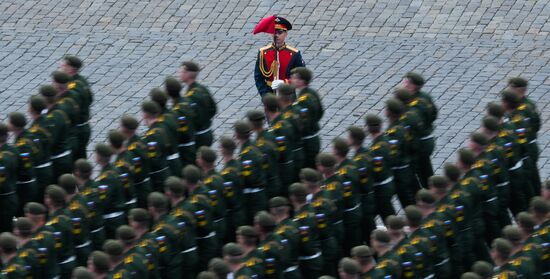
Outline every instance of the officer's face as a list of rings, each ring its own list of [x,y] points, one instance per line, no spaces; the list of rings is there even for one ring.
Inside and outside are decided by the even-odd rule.
[[[67,74],[71,76],[75,75],[77,71],[75,68],[67,64],[66,61],[63,61],[61,64],[60,69]]]
[[[297,88],[301,88],[305,87],[305,83],[302,79],[301,80],[297,74],[292,74],[290,80],[291,84],[295,87]]]
[[[412,93],[416,92],[417,88],[415,84],[414,86],[413,82],[412,84],[408,78],[404,78],[402,81],[401,85],[410,92]]]
[[[275,43],[279,46],[283,44],[284,44],[285,41],[287,36],[287,31],[283,30],[276,30],[275,34],[273,36]]]

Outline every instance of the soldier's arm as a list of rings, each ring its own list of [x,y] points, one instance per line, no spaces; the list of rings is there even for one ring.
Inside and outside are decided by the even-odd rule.
[[[261,96],[262,96],[267,93],[271,93],[272,89],[268,86],[265,80],[265,77],[261,74],[260,69],[260,53],[258,52],[257,60],[256,61],[254,73],[255,83],[258,91]]]

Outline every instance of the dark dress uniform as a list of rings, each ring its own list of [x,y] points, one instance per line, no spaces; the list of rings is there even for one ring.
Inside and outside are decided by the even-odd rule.
[[[201,146],[211,146],[213,142],[213,134],[211,128],[213,118],[217,111],[217,105],[208,89],[204,86],[196,82],[188,86],[185,97],[189,99],[194,110],[196,116],[194,120],[195,134],[195,145],[197,149]]]
[[[175,115],[177,122],[178,149],[181,162],[183,168],[189,164],[195,164],[196,156],[195,127],[195,119],[197,116],[195,111],[191,105],[191,100],[184,97],[180,97],[175,100],[175,104],[172,108],[172,111]]]
[[[144,279],[148,278],[148,271],[147,269],[148,265],[148,261],[145,255],[146,251],[142,248],[138,246],[134,246],[127,251],[124,255],[122,263],[118,265],[127,270],[132,278],[140,279]],[[116,270],[119,267],[115,267]]]
[[[118,174],[122,187],[123,191],[123,195],[125,203],[125,210],[128,211],[133,208],[135,208],[137,204],[137,200],[134,185],[134,176],[132,162],[132,155],[128,151],[124,151],[116,155],[114,166]]]
[[[137,207],[146,208],[147,206],[147,197],[152,191],[151,181],[149,176],[150,168],[150,163],[146,144],[144,143],[142,139],[135,135],[127,140],[127,149],[128,153],[131,158],[133,172],[134,178],[134,188],[137,201]]]
[[[181,266],[180,241],[181,234],[178,222],[174,216],[165,213],[164,215],[160,216],[158,221],[154,224],[152,232],[155,234],[155,239],[159,247],[159,273],[161,277],[166,279],[171,278],[181,278]]]
[[[301,52],[295,48],[285,45],[278,49],[273,44],[269,44],[259,50],[255,66],[254,75],[257,90],[261,96],[267,93],[271,93],[272,91],[271,84],[276,76],[279,80],[288,81],[290,77],[291,70],[297,67],[304,67],[305,65],[301,55]],[[280,63],[277,69],[276,63]]]
[[[224,192],[224,178],[213,169],[206,173],[203,179],[204,186],[200,187],[206,187],[207,191],[207,195],[210,201],[213,211],[212,217],[215,230],[219,245],[218,250],[222,249],[221,248],[221,244],[225,238],[226,228],[226,204]]]
[[[415,158],[415,171],[422,186],[427,188],[427,179],[434,174],[431,160],[431,156],[435,148],[435,139],[432,133],[434,129],[433,124],[437,118],[438,110],[433,101],[431,96],[425,92],[419,91],[414,96],[414,98],[407,104],[411,110],[416,110],[423,122],[424,127],[423,128],[419,138],[418,147]]]
[[[76,124],[76,128],[77,146],[73,155],[74,160],[87,157],[86,149],[91,135],[91,129],[89,124],[90,114],[90,108],[93,101],[93,96],[89,84],[85,78],[77,74],[78,75],[73,76],[73,80],[67,84],[68,89],[75,91],[78,97],[75,101],[78,101],[79,111]]]
[[[164,128],[166,138],[167,154],[166,158],[168,161],[168,165],[170,170],[170,174],[174,176],[181,177],[182,164],[180,159],[178,147],[178,128],[176,120],[175,114],[169,111],[164,111],[162,115],[159,118],[158,122],[162,124]]]
[[[411,160],[410,151],[412,138],[409,132],[397,121],[389,125],[387,132],[385,133],[388,139],[390,155],[392,158],[392,168],[397,195],[400,202],[403,208],[414,203],[414,194],[419,188],[417,180],[415,177],[414,172],[410,164]]]
[[[470,194],[460,188],[460,184],[455,184],[448,195],[439,202],[451,205],[454,209],[455,214],[453,215],[456,232],[454,245],[450,249],[450,260],[452,267],[453,274],[461,274],[469,267],[473,265],[475,257],[473,244],[474,240],[472,227],[473,217],[473,211],[472,198]]]
[[[7,279],[21,279],[32,278],[31,267],[27,265],[27,262],[23,259],[19,257],[15,257],[4,264],[2,269],[0,273],[3,276]]]
[[[67,279],[71,277],[72,270],[76,265],[76,260],[74,248],[74,243],[70,213],[64,209],[60,209],[49,216],[48,222],[46,224],[46,229],[50,231],[53,235],[55,240],[55,245],[58,265],[60,270],[60,278]]]
[[[281,238],[281,243],[283,248],[286,252],[287,257],[286,264],[283,268],[283,278],[301,278],[300,270],[298,265],[299,245],[300,238],[301,236],[298,230],[295,222],[290,219],[285,219],[279,223],[274,232]]]
[[[36,202],[41,202],[43,199],[45,188],[50,184],[54,183],[53,176],[54,175],[51,161],[50,160],[51,151],[54,138],[48,129],[48,122],[45,116],[41,115],[33,121],[28,131],[33,135],[30,136],[37,145],[38,150],[33,158],[33,164],[35,172],[35,176],[40,179],[37,179]]]
[[[159,263],[158,265],[160,250],[157,241],[156,241],[154,233],[150,232],[147,232],[141,236],[137,242],[139,247],[145,252],[145,256],[147,260],[147,272],[150,278],[160,278],[159,272],[158,267],[159,269]]]
[[[274,135],[271,131],[267,130],[263,130],[262,132],[258,133],[256,139],[255,144],[258,148],[263,154],[262,159],[262,169],[266,174],[266,178],[267,182],[266,187],[266,195],[268,199],[272,198],[279,195],[281,191],[281,181],[279,177],[279,153],[277,149],[276,140]]]
[[[245,225],[245,218],[242,201],[243,195],[242,191],[243,185],[243,180],[241,176],[241,163],[234,159],[227,162],[220,173],[224,180],[223,194],[226,202],[226,238],[223,243],[231,242],[235,240],[235,230],[240,226]]]
[[[386,279],[389,275],[391,278],[401,278],[401,259],[395,251],[390,250],[384,254],[378,257],[377,265],[377,269],[381,270],[384,274]]]
[[[288,196],[288,187],[294,182],[296,169],[295,171],[294,167],[293,140],[295,139],[295,135],[293,132],[291,123],[279,116],[271,122],[269,130],[273,133],[277,147],[279,162],[278,168],[281,185],[279,195],[284,196]]]
[[[390,154],[390,148],[389,139],[386,135],[382,134],[373,140],[369,150],[370,155],[372,158],[372,170],[374,178],[373,188],[374,192],[375,208],[377,214],[384,220],[390,215],[395,215],[395,211],[391,200],[395,192],[393,173],[391,168],[392,166],[392,158]]]
[[[56,240],[52,231],[48,230],[49,227],[43,226],[34,234],[31,241],[35,247],[37,251],[38,261],[39,264],[37,268],[39,272],[38,278],[53,278],[59,275],[60,270],[59,269],[57,254],[56,244]]]
[[[323,269],[322,273],[333,276],[337,276],[338,262],[341,257],[341,247],[337,241],[336,234],[340,231],[332,224],[338,220],[341,220],[341,215],[337,207],[331,199],[327,198],[324,193],[320,192],[312,197],[311,203],[303,207],[300,212],[295,212],[296,216],[302,212],[307,211],[316,213],[315,214],[316,221],[319,234],[320,247],[322,252],[323,265]]]
[[[19,205],[18,216],[23,216],[23,206],[28,202],[34,201],[38,199],[37,194],[37,185],[34,167],[35,157],[39,156],[40,147],[37,143],[33,141],[33,135],[28,130],[24,130],[15,138],[15,149],[13,150],[18,156],[18,164],[16,189]]]
[[[104,223],[105,235],[108,239],[114,239],[116,234],[116,229],[121,225],[125,224],[125,203],[124,194],[121,181],[120,181],[119,176],[115,168],[109,164],[104,167],[96,180],[99,199],[102,207]]]
[[[69,215],[72,228],[71,233],[72,231],[76,260],[78,266],[82,266],[86,265],[88,257],[91,252],[91,242],[89,237],[90,229],[90,223],[88,217],[89,216],[88,209],[86,204],[82,203],[82,200],[78,196],[74,196],[68,203],[66,210]]]
[[[29,273],[31,274],[31,278],[41,278],[41,271],[39,267],[39,255],[33,243],[32,240],[19,247],[18,246],[16,257],[20,259]]]
[[[0,215],[0,232],[12,232],[12,218],[17,214],[18,202],[16,194],[16,180],[17,162],[18,164],[17,155],[11,151],[5,150],[0,150],[0,208],[1,206]],[[2,149],[8,147],[5,143]]]
[[[53,165],[53,180],[56,181],[59,176],[72,170],[73,163],[71,151],[71,146],[69,140],[71,125],[69,116],[62,110],[53,108],[47,113],[48,129],[53,139],[51,149],[51,156],[50,158]]]
[[[267,200],[265,191],[266,181],[266,175],[261,166],[262,160],[262,156],[261,151],[257,148],[249,141],[246,141],[241,147],[239,154],[239,160],[241,164],[241,176],[243,177],[244,185],[243,191],[244,197],[243,203],[246,217],[246,223],[251,223],[256,212],[263,210],[267,207]]]
[[[103,202],[100,197],[99,186],[97,182],[92,180],[88,180],[83,186],[80,191],[75,197],[81,204],[85,204],[87,212],[87,218],[89,226],[89,237],[91,242],[91,246],[93,250],[101,250],[103,243],[105,240],[104,219],[103,216]]]
[[[201,185],[188,194],[191,202],[197,209],[194,214],[197,224],[196,235],[196,239],[198,250],[198,261],[197,270],[205,270],[209,261],[217,255],[218,249],[218,242],[213,221],[213,209],[205,187]]]
[[[302,138],[305,158],[304,167],[315,169],[316,165],[315,159],[320,150],[320,142],[319,133],[320,127],[319,122],[323,116],[324,110],[320,97],[316,91],[308,87],[306,87],[299,91],[298,98],[296,102],[300,108],[300,115],[305,121]]]
[[[310,205],[306,205],[305,210],[300,213],[295,215],[292,221],[296,226],[298,241],[297,245],[298,249],[298,254],[299,270],[302,278],[318,278],[322,272],[323,262],[319,237],[320,237],[315,214]],[[282,229],[291,222],[286,220],[280,223]]]
[[[481,183],[484,199],[482,206],[485,226],[485,238],[488,245],[496,238],[500,235],[500,229],[498,215],[498,201],[497,190],[495,186],[495,174],[497,167],[488,157],[486,152],[479,155],[471,170],[467,172],[464,177],[478,176],[477,177]]]
[[[360,190],[361,186],[359,180],[359,174],[354,161],[345,158],[337,167],[338,177],[342,185],[342,198],[344,206],[343,209],[343,217],[344,235],[345,241],[342,242],[344,251],[348,251],[352,248],[361,244],[363,239],[361,227],[362,223],[362,212],[360,194]]]
[[[299,181],[299,174],[300,170],[304,167],[305,154],[304,153],[302,136],[303,134],[304,122],[301,118],[300,112],[301,108],[297,103],[286,108],[281,110],[281,114],[274,120],[278,121],[280,117],[290,123],[292,128],[291,132],[294,136],[290,139],[293,156],[294,175],[293,182]]]
[[[69,119],[70,123],[69,127],[67,130],[68,134],[67,139],[71,156],[71,158],[74,162],[74,157],[76,153],[78,148],[77,136],[77,125],[79,121],[80,113],[79,102],[80,104],[80,97],[76,91],[68,90],[62,94],[57,102],[53,108],[58,109],[62,111],[66,114]]]
[[[168,142],[166,132],[163,124],[157,121],[149,128],[142,140],[147,145],[147,156],[149,160],[150,171],[149,174],[153,190],[162,192],[164,180],[169,176],[169,169],[167,161],[167,157],[169,154]]]
[[[374,182],[373,161],[368,149],[360,147],[352,158],[357,168],[359,179],[359,186],[360,200],[362,212],[361,214],[362,218],[361,223],[361,234],[362,242],[368,243],[370,240],[370,235],[373,230],[376,229],[375,218],[376,214],[376,210],[375,206],[376,204],[373,186],[374,186]]]
[[[198,262],[198,256],[196,238],[197,221],[194,214],[198,210],[189,199],[186,199],[174,206],[170,214],[174,216],[178,223],[178,227],[181,232],[179,247],[181,258],[181,278],[194,278],[197,271],[196,266]]]
[[[282,244],[281,245],[282,237],[274,233],[269,233],[263,241],[259,241],[258,250],[262,251],[264,258],[264,271],[263,278],[281,278],[284,270],[286,258],[286,252]]]
[[[541,180],[537,165],[538,160],[539,156],[539,149],[537,143],[537,134],[540,129],[541,125],[540,116],[536,107],[535,103],[527,98],[525,96],[522,100],[522,104],[516,109],[525,117],[523,121],[528,122],[527,145],[526,147],[529,161],[528,166],[530,174],[529,178],[536,195],[540,195],[540,184]]]

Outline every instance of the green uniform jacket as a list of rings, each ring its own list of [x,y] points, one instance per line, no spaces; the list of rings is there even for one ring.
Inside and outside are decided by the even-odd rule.
[[[196,116],[194,120],[194,125],[197,132],[210,128],[212,123],[213,118],[217,111],[217,105],[208,89],[204,86],[196,82],[195,82],[189,86],[184,96],[189,99],[192,107],[193,107]]]
[[[320,129],[319,122],[324,114],[324,110],[319,94],[314,90],[308,87],[301,89],[298,98],[296,102],[301,108],[306,110],[301,113],[301,117],[306,117],[306,119],[303,132],[305,137],[317,133]]]

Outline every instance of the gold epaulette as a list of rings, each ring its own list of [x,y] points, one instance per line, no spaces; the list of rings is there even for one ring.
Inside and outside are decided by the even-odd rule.
[[[297,53],[299,50],[295,48],[288,45],[285,45],[285,49],[286,48],[295,53]]]

